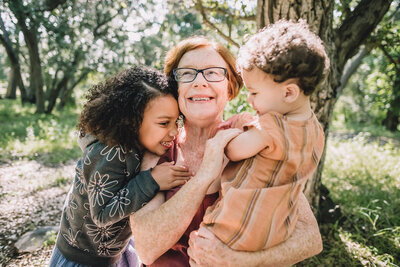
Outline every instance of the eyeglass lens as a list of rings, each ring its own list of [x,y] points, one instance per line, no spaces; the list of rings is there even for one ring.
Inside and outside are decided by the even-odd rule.
[[[212,67],[210,68],[202,69],[182,68],[176,69],[174,70],[175,78],[178,82],[191,82],[195,80],[199,72],[201,72],[203,76],[207,81],[212,82],[216,82],[221,81],[225,79],[226,72],[226,68],[216,67]]]

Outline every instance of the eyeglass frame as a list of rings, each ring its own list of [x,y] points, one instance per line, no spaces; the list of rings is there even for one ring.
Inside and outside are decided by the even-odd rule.
[[[207,68],[202,69],[188,68],[176,68],[173,70],[174,78],[176,81],[184,83],[189,83],[194,81],[197,77],[198,73],[201,73],[204,79],[208,82],[219,82],[223,81],[226,77],[227,73],[227,69],[223,67],[209,67]],[[204,73],[204,71],[209,69],[213,69],[215,68],[224,70],[224,74],[223,77],[225,78],[218,81],[209,81],[206,77]],[[185,82],[179,81],[178,81],[176,77],[177,75],[176,71],[181,70],[182,69],[188,69],[196,71],[196,73],[194,76],[193,80],[189,81],[183,81]]]

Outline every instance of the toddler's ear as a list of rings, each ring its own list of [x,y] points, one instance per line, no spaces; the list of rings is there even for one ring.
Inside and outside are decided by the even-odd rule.
[[[295,83],[290,83],[286,85],[284,89],[284,102],[290,104],[296,101],[298,98],[301,92],[301,90],[297,84]]]

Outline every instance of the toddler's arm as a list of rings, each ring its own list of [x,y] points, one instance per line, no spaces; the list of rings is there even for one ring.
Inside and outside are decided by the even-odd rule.
[[[255,117],[249,113],[245,112],[240,114],[236,114],[224,122],[220,123],[218,127],[222,129],[231,128],[237,128],[242,130],[247,130],[232,140],[225,148],[225,153],[228,158],[232,161],[237,161],[254,156],[259,152],[265,147],[267,146],[267,143],[263,137],[259,129],[254,129],[253,124],[256,123],[256,117]],[[249,127],[252,127],[248,130]]]
[[[267,146],[268,146],[268,140],[264,138],[260,131],[254,127],[252,127],[235,138],[226,146],[225,151],[226,156],[232,161],[238,161],[244,159],[249,158],[255,155]]]

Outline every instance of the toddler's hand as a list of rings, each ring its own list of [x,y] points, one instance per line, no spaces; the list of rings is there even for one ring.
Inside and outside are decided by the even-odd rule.
[[[255,119],[253,115],[247,112],[244,112],[240,114],[237,114],[228,119],[224,122],[223,122],[218,125],[218,129],[222,129],[237,128],[243,130],[243,125],[252,121]]]
[[[192,175],[187,169],[187,167],[174,165],[173,166],[174,162],[169,162],[167,163],[163,163],[157,166],[152,169],[151,173],[153,177],[158,184],[161,190],[168,190],[177,186],[185,183]]]

